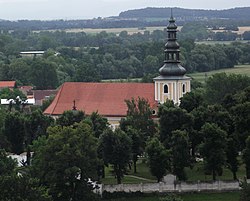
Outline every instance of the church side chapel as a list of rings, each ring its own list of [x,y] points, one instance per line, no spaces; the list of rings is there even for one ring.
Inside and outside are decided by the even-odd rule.
[[[157,111],[159,103],[162,104],[167,100],[173,100],[174,103],[178,105],[180,103],[180,99],[183,95],[191,90],[190,84],[191,78],[185,75],[186,69],[181,66],[179,45],[177,41],[177,26],[172,14],[167,29],[168,34],[167,38],[167,42],[165,45],[165,58],[164,65],[159,70],[159,76],[154,79],[154,83],[97,83],[75,82],[65,82],[60,88],[55,98],[49,107],[44,112],[45,115],[50,115],[55,118],[60,115],[65,111],[72,110],[72,105],[75,109],[84,111],[88,115],[96,111],[101,115],[107,118],[111,126],[115,128],[119,126],[119,122],[127,113],[127,106],[124,100],[130,100],[133,98],[143,98],[147,100],[153,112],[153,117],[157,117]]]

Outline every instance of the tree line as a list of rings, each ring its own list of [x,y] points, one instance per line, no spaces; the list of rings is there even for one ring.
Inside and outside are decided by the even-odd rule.
[[[139,78],[143,77],[147,80],[146,78],[156,74],[163,63],[164,59],[164,42],[167,36],[166,31],[155,30],[151,33],[145,30],[144,34],[138,33],[130,35],[127,31],[123,31],[118,35],[103,32],[93,35],[84,33],[48,32],[33,33],[27,32],[15,31],[9,34],[0,34],[0,80],[16,80],[19,85],[32,85],[38,89],[51,89],[59,86],[66,81],[87,82],[97,82],[106,79],[116,79]],[[237,42],[227,45],[214,44],[216,45],[196,44],[193,39],[188,39],[188,35],[194,31],[184,27],[180,34],[181,56],[181,62],[189,72],[203,72],[223,68],[231,68],[238,64],[250,64],[250,49],[248,44],[240,43]],[[45,54],[41,57],[27,58],[21,58],[19,54],[22,50],[46,50]],[[199,29],[195,29],[197,34]],[[60,53],[55,55],[55,51]]]
[[[128,109],[126,118],[121,119],[119,128],[115,130],[110,129],[107,119],[95,112],[88,116],[81,111],[65,111],[60,117],[55,120],[50,117],[43,115],[39,109],[34,109],[33,113],[28,114],[17,108],[7,108],[1,107],[0,113],[1,117],[0,150],[0,187],[2,200],[14,200],[18,197],[22,200],[94,200],[99,199],[92,192],[93,184],[91,180],[98,181],[105,176],[104,166],[111,166],[117,183],[121,183],[124,175],[133,162],[134,172],[138,171],[137,166],[138,156],[145,156],[151,173],[159,182],[166,173],[176,174],[178,180],[188,180],[185,168],[194,166],[197,162],[197,158],[203,158],[204,173],[211,176],[214,180],[223,173],[223,169],[228,168],[232,173],[232,179],[238,179],[237,173],[240,163],[244,163],[246,168],[246,178],[250,178],[250,163],[249,159],[250,139],[249,115],[250,105],[250,79],[246,76],[222,73],[214,75],[208,79],[205,86],[196,88],[191,92],[186,94],[181,100],[180,106],[176,106],[170,100],[159,106],[158,115],[160,122],[156,123],[152,118],[152,112],[147,101],[140,97],[125,101]],[[23,167],[17,168],[16,163],[6,156],[6,151],[18,154],[27,151],[27,161],[23,161]],[[25,195],[21,194],[25,187],[28,188]],[[17,172],[22,175],[18,177]]]

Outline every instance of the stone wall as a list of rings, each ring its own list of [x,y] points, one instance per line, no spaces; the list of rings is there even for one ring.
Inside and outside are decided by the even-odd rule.
[[[240,189],[239,182],[237,181],[220,181],[202,182],[198,181],[196,182],[183,182],[175,183],[171,184],[163,182],[157,183],[152,183],[130,184],[108,185],[100,184],[99,187],[101,188],[99,188],[97,193],[102,194],[104,191],[112,193],[115,192],[128,192],[126,193],[133,192],[151,193],[154,192],[164,193],[171,192],[190,192],[211,191],[236,191]]]

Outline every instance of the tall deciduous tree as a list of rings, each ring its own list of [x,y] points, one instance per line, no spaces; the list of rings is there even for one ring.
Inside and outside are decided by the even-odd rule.
[[[189,112],[190,112],[194,109],[197,108],[203,104],[204,100],[203,96],[203,92],[199,90],[195,90],[185,94],[181,99],[180,97],[181,102],[180,104],[180,108],[187,110]]]
[[[237,176],[236,174],[239,166],[239,162],[237,158],[238,156],[238,143],[236,139],[232,137],[228,137],[227,142],[226,152],[228,167],[231,171],[233,175],[233,179],[236,180],[237,180]]]
[[[147,100],[143,98],[138,97],[137,99],[132,98],[131,100],[127,100],[125,101],[127,105],[128,110],[127,111],[127,116],[125,120],[121,121],[121,126],[122,130],[126,130],[126,126],[129,126],[141,132],[145,141],[154,135],[156,131],[156,125],[153,120],[152,117],[152,112],[149,104]]]
[[[243,152],[243,160],[245,164],[246,170],[246,175],[248,180],[250,177],[250,136],[249,136],[246,141],[246,147]]]
[[[187,178],[184,168],[188,166],[190,161],[189,148],[189,141],[187,132],[185,131],[184,131],[177,130],[172,132],[171,145],[171,153],[173,172],[180,180],[186,180]]]
[[[210,172],[211,171],[213,178],[213,180],[216,180],[216,175],[221,175],[223,171],[223,166],[225,165],[226,159],[226,155],[225,151],[226,147],[226,132],[216,125],[217,124],[211,123],[207,123],[201,128],[201,133],[204,137],[204,141],[201,145],[201,147],[200,152],[203,158],[204,158],[205,170]]]
[[[40,185],[37,179],[30,178],[25,175],[19,176],[18,177],[16,167],[17,169],[17,162],[14,160],[7,156],[7,154],[4,150],[0,150],[0,200],[3,201],[31,201],[35,200],[40,201],[52,201],[50,196],[48,195],[47,190],[46,188]]]
[[[157,138],[152,138],[148,143],[146,149],[147,155],[148,153],[149,165],[150,171],[152,175],[156,176],[156,177],[159,183],[160,181],[165,174],[166,174],[167,170],[170,170],[170,152],[165,149],[165,148]]]
[[[160,123],[160,136],[161,140],[168,149],[169,149],[171,145],[172,131],[179,129],[180,130],[185,129],[189,130],[192,125],[193,119],[191,115],[185,110],[178,107],[174,105],[169,102],[167,102],[162,105],[161,105],[159,109]]]
[[[129,137],[131,138],[132,142],[132,157],[134,168],[134,173],[137,173],[137,168],[136,164],[138,160],[138,156],[142,154],[144,150],[143,147],[143,141],[142,134],[137,130],[129,127],[126,132]]]
[[[12,159],[9,157],[7,157],[7,153],[4,151],[6,150],[0,149],[0,176],[4,175],[8,175],[12,174],[17,165],[17,162]]]
[[[67,110],[69,111],[64,111],[63,113],[56,121],[57,124],[63,126],[69,126],[75,124],[73,123],[78,123],[84,119],[85,117],[85,113],[83,111],[79,111]]]
[[[110,164],[113,166],[115,175],[117,179],[117,183],[120,184],[123,176],[125,172],[131,158],[131,144],[132,144],[131,140],[126,134],[126,133],[119,129],[117,129],[113,132],[112,130],[108,129],[100,136],[100,149],[102,153],[104,162],[106,164]]]
[[[95,137],[98,138],[99,138],[102,133],[107,129],[109,124],[107,118],[105,118],[98,114],[98,112],[94,112],[89,116],[91,117],[89,117],[92,123],[92,127],[94,132]]]
[[[13,114],[12,112],[8,114],[7,115],[5,119],[4,130],[3,132],[9,142],[10,142],[11,146],[11,151],[14,153],[19,154],[23,152],[24,148],[25,130],[24,123],[24,119],[22,115],[18,112],[14,112]]]
[[[56,64],[43,59],[36,59],[32,62],[31,67],[30,78],[32,83],[36,86],[37,89],[54,89],[56,88],[58,84],[58,80],[56,70]]]
[[[45,187],[40,185],[38,180],[36,179],[30,178],[26,176],[18,176],[14,174],[7,176],[0,176],[0,200],[3,201],[32,201],[36,200],[37,201],[52,201],[52,199],[50,195],[48,195],[48,191]]]
[[[245,145],[247,137],[250,135],[250,101],[242,103],[235,105],[237,106],[232,107],[233,118],[234,120],[235,132],[238,137],[240,145],[240,148],[241,150],[245,148],[246,144]]]
[[[45,185],[49,188],[49,192],[55,201],[73,200],[77,201],[84,200],[94,200],[94,197],[91,191],[93,186],[88,184],[88,178],[96,179],[96,170],[98,161],[97,156],[97,143],[96,139],[93,135],[92,128],[87,124],[82,122],[73,126],[64,127],[58,126],[48,128],[48,138],[42,137],[35,141],[33,147],[35,154],[32,163],[32,174],[39,179],[41,183]]]
[[[46,133],[46,131],[49,126],[54,122],[52,118],[48,116],[43,115],[42,111],[40,110],[35,110],[30,114],[26,115],[25,122],[26,140],[27,145],[29,145],[31,144],[33,140],[37,139],[39,136],[47,134]]]
[[[246,76],[233,74],[228,75],[225,73],[217,73],[219,74],[215,74],[207,80],[205,90],[205,100],[209,103],[215,104],[216,103],[221,103],[226,94],[234,94],[240,90],[242,90],[250,85],[250,78]]]
[[[131,100],[127,100],[125,101],[127,105],[128,110],[127,111],[127,116],[126,118],[121,120],[120,123],[120,128],[126,132],[132,139],[133,141],[132,150],[133,154],[134,172],[136,172],[137,171],[136,164],[138,157],[138,155],[142,153],[145,149],[146,143],[146,141],[156,134],[157,131],[156,126],[152,118],[152,112],[149,104],[148,101],[143,98],[138,97],[138,99],[136,99],[132,98]]]

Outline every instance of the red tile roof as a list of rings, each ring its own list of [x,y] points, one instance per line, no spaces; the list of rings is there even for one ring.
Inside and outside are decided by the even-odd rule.
[[[150,105],[154,108],[157,103],[154,99],[154,83],[93,83],[67,82],[62,85],[59,90],[55,98],[49,107],[43,112],[48,115],[58,115],[62,114],[65,110],[72,110],[74,99],[76,102],[76,106],[78,110],[82,110],[88,115],[96,111],[100,114],[104,116],[126,116],[127,111],[127,107],[125,101],[133,97],[135,98],[139,97],[147,99]]]
[[[14,88],[16,84],[16,81],[0,81],[0,88]]]
[[[46,98],[46,96],[51,96],[56,94],[57,92],[57,90],[32,90],[32,91],[34,94],[34,98],[37,100],[42,100]]]

